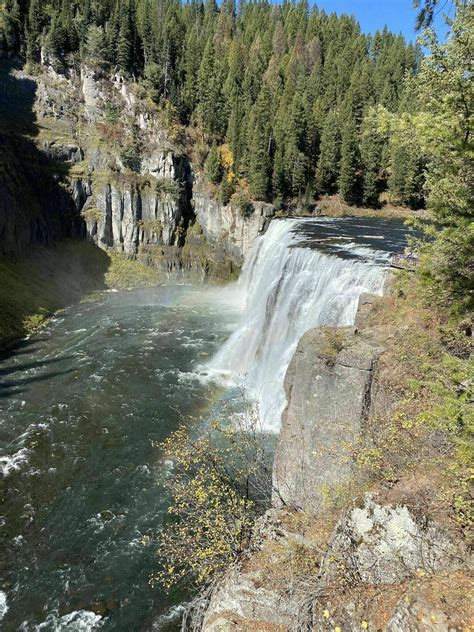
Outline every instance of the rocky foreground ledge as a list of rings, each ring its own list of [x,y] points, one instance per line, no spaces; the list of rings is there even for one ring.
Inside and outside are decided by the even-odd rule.
[[[282,631],[303,630],[348,632],[364,629],[397,632],[468,630],[469,610],[470,562],[464,539],[431,500],[435,495],[428,479],[407,474],[407,478],[381,483],[364,468],[376,446],[377,421],[394,407],[396,398],[387,381],[388,343],[393,333],[388,327],[315,328],[301,339],[286,376],[287,409],[284,413],[274,466],[274,507],[259,520],[251,552],[215,586],[200,625],[205,632],[236,631]],[[356,321],[361,326],[379,300],[362,294]]]

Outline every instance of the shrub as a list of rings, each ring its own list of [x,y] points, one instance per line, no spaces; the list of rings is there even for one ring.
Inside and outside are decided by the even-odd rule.
[[[82,211],[81,214],[85,221],[99,222],[104,217],[104,213],[99,209],[96,207],[91,207]]]
[[[181,582],[201,587],[206,586],[238,558],[248,546],[256,517],[269,506],[271,494],[271,458],[266,435],[260,432],[258,425],[258,416],[254,413],[246,420],[231,426],[222,427],[218,421],[212,422],[202,436],[194,439],[185,426],[181,427],[159,446],[166,458],[173,460],[173,471],[163,482],[172,500],[169,509],[170,520],[159,535],[160,547],[157,553],[160,566],[150,579],[151,583],[157,582],[168,589]]]
[[[325,344],[324,348],[322,350],[322,354],[329,366],[334,366],[338,355],[344,348],[347,341],[347,337],[344,331],[342,331],[337,328],[331,328],[329,327],[324,330]]]
[[[181,182],[167,178],[158,178],[156,182],[155,189],[158,194],[163,195],[170,195],[174,197],[178,197],[182,192],[183,186]]]
[[[140,153],[138,152],[135,144],[132,143],[125,146],[121,152],[120,157],[123,164],[128,170],[139,172],[141,163]]]
[[[124,131],[123,127],[119,122],[115,122],[107,121],[106,123],[97,123],[97,130],[100,135],[101,139],[107,142],[112,143],[121,143],[123,139],[124,135]]]
[[[108,105],[105,110],[105,118],[108,123],[112,123],[113,124],[118,123],[120,116],[120,110],[118,106],[114,105]]]

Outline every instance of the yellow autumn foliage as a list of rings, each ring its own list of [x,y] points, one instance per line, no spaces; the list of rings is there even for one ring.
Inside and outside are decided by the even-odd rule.
[[[158,445],[165,458],[173,461],[173,468],[164,481],[164,486],[172,499],[168,511],[169,519],[158,536],[159,546],[157,553],[159,568],[150,579],[151,583],[158,583],[167,590],[181,582],[198,586],[206,585],[238,558],[248,545],[255,519],[261,510],[262,498],[269,499],[271,486],[271,459],[265,455],[265,448],[261,446],[263,436],[251,427],[245,428],[228,425],[223,427],[217,420],[208,424],[208,430],[201,436],[193,439],[187,427],[182,426],[162,443]]]

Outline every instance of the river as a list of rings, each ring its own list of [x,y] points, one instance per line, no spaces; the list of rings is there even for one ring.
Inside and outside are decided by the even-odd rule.
[[[0,463],[3,470],[1,519],[5,546],[2,550],[2,568],[5,574],[1,587],[7,595],[7,612],[2,624],[6,630],[49,630],[62,629],[64,615],[77,611],[76,619],[86,624],[94,621],[92,610],[104,615],[104,630],[146,630],[176,602],[176,595],[168,596],[148,586],[148,575],[154,567],[154,544],[146,536],[153,536],[167,507],[158,481],[163,464],[159,451],[151,442],[162,440],[179,425],[181,417],[204,415],[219,394],[218,387],[202,380],[193,368],[215,351],[235,325],[238,310],[224,291],[175,285],[107,295],[103,300],[70,308],[38,335],[23,343],[14,355],[2,362],[0,395],[1,445],[7,454]]]
[[[184,419],[204,417],[222,396],[224,386],[252,379],[256,400],[263,389],[264,415],[273,414],[271,428],[278,429],[278,415],[284,405],[282,379],[299,336],[315,324],[350,324],[362,291],[381,291],[390,253],[402,250],[406,239],[401,223],[372,220],[289,220],[273,222],[268,233],[258,241],[246,262],[239,287],[215,288],[168,284],[151,289],[107,294],[100,300],[71,307],[0,362],[0,456],[2,501],[0,523],[2,530],[0,605],[4,630],[113,630],[119,632],[174,629],[183,594],[166,594],[148,585],[148,576],[155,567],[155,537],[167,505],[159,480],[169,465],[152,443],[166,438]]]

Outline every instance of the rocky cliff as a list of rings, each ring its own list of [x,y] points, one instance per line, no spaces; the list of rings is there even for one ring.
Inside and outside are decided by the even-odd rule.
[[[274,507],[258,521],[249,553],[218,582],[211,595],[201,626],[207,632],[234,630],[342,632],[365,629],[389,632],[418,632],[467,630],[471,614],[468,592],[472,568],[465,542],[454,524],[439,509],[439,503],[430,504],[429,497],[434,497],[431,483],[420,474],[382,483],[365,467],[376,450],[379,416],[393,411],[396,397],[387,380],[388,341],[394,336],[390,325],[361,328],[318,328],[308,332],[301,340],[288,370],[285,383],[287,402],[273,467]],[[360,326],[380,299],[361,295],[357,320]]]
[[[306,333],[299,344],[286,375],[285,384],[288,405],[282,417],[282,425],[274,465],[274,487],[278,492],[274,499],[276,503],[317,514],[323,512],[326,497],[348,482],[354,473],[351,456],[364,433],[372,402],[372,389],[377,360],[383,349],[379,341],[370,333],[366,335],[359,334],[355,328],[317,328]]]
[[[0,191],[0,233],[3,237],[2,256],[20,255],[33,243],[46,245],[65,236],[85,236],[103,249],[121,252],[167,272],[193,270],[205,275],[211,273],[227,276],[240,266],[244,255],[257,235],[264,231],[273,212],[271,205],[256,204],[253,212],[244,217],[230,205],[225,206],[213,199],[203,177],[195,173],[189,159],[184,130],[176,123],[165,119],[165,113],[151,103],[139,85],[125,83],[120,76],[104,76],[89,68],[67,69],[64,74],[55,73],[44,56],[40,74],[33,77],[11,66],[4,68],[5,81],[22,110],[21,120],[26,120],[26,111],[32,124],[21,132],[22,142],[26,142],[54,186],[47,187],[43,172],[27,177],[39,186],[30,196],[45,212],[30,214],[30,209],[20,209],[27,202],[21,195],[20,186]],[[20,157],[20,162],[10,161],[5,168],[11,181],[20,180],[29,172]],[[3,105],[9,119],[15,122],[17,114],[10,98]],[[18,207],[21,212],[9,213],[11,207]],[[12,151],[11,155],[24,153]]]

